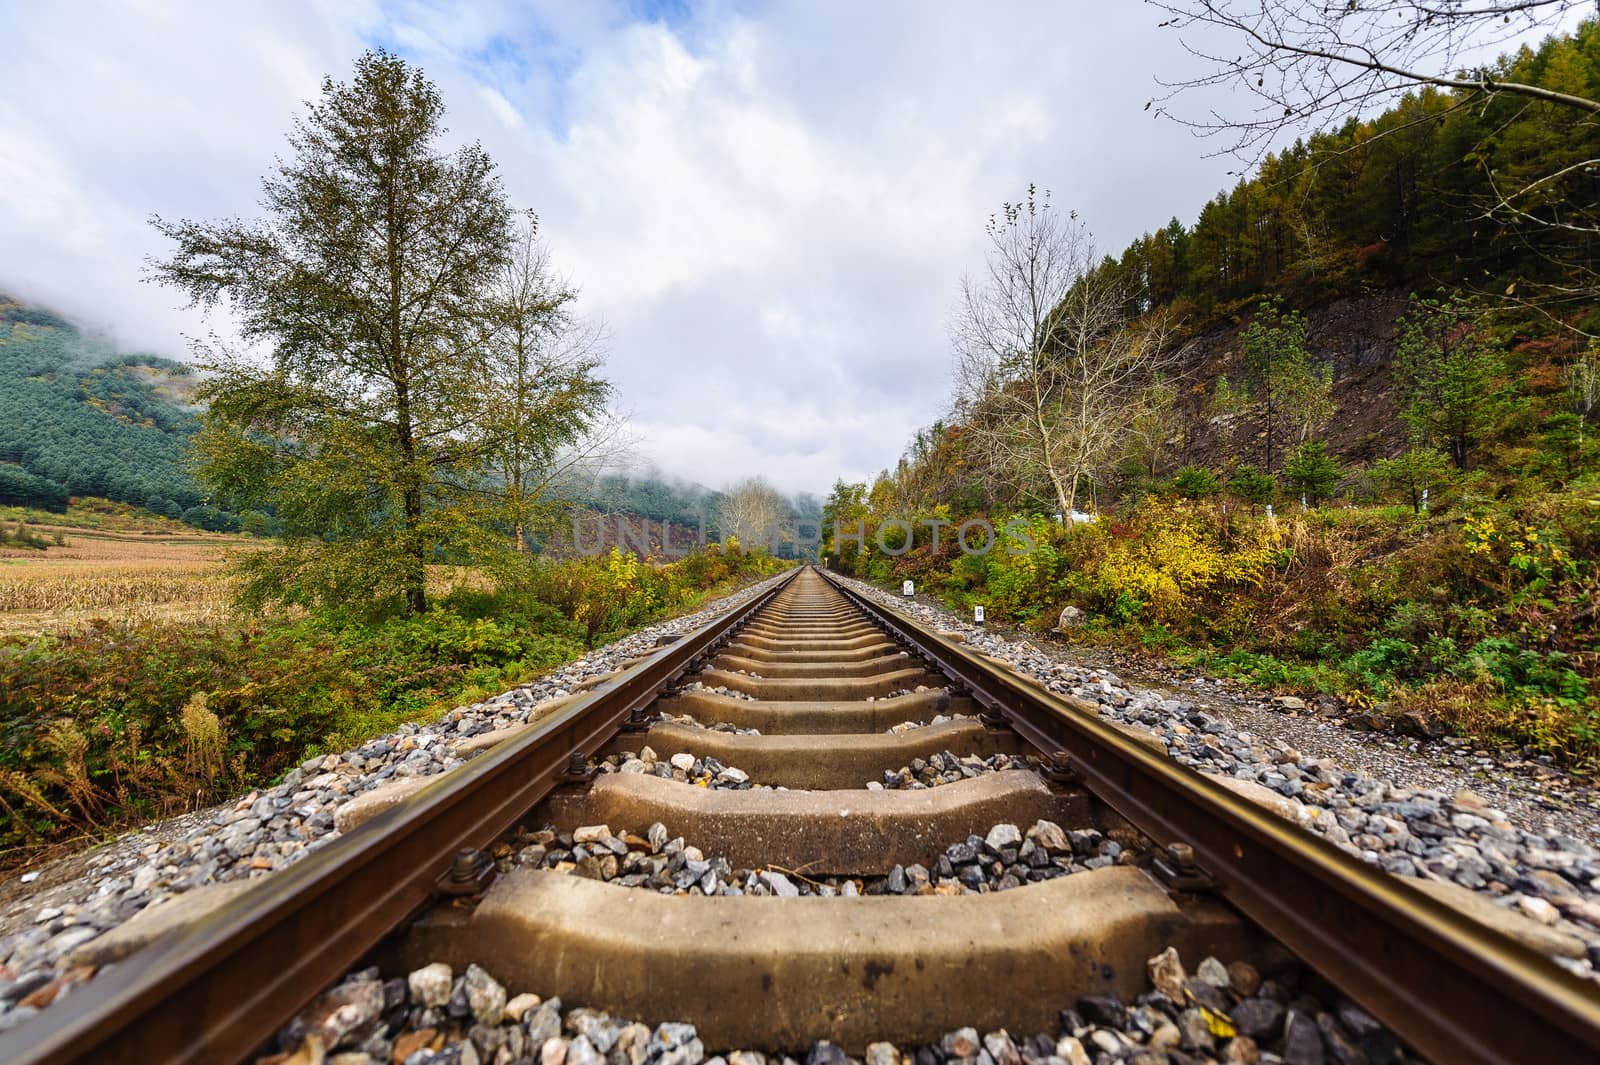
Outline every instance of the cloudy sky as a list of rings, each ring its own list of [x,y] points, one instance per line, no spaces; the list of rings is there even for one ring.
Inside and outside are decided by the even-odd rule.
[[[180,3],[8,4],[6,60],[0,67],[0,289],[110,332],[121,345],[179,357],[206,324],[171,291],[140,282],[143,258],[165,251],[146,218],[254,215],[262,176],[324,73],[344,80],[362,49],[381,44],[421,64],[444,93],[453,137],[479,140],[498,163],[514,203],[536,209],[558,264],[581,286],[583,307],[610,332],[609,371],[641,437],[640,459],[714,487],[760,472],[786,490],[824,492],[835,477],[863,478],[894,461],[915,429],[940,415],[950,388],[949,318],[960,277],[981,264],[985,216],[1035,181],[1083,216],[1107,251],[1175,215],[1189,222],[1238,164],[1214,157],[1184,129],[1144,111],[1158,77],[1187,69],[1182,50],[1144,4],[686,3]]]

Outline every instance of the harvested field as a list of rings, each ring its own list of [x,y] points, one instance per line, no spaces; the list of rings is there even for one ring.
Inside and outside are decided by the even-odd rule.
[[[217,619],[228,612],[233,582],[221,562],[229,551],[258,549],[262,541],[187,531],[176,535],[102,532],[63,527],[31,526],[31,530],[50,540],[59,535],[64,542],[41,551],[13,548],[0,549],[0,634],[35,632],[81,625],[99,619],[192,621]]]

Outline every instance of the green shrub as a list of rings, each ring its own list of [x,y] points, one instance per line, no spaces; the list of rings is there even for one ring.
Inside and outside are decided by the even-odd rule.
[[[1217,494],[1220,489],[1220,483],[1216,474],[1210,470],[1200,466],[1186,465],[1175,472],[1169,484],[1170,491],[1174,494],[1186,499],[1195,500],[1206,498]]]
[[[1227,482],[1227,490],[1240,501],[1258,507],[1270,503],[1276,495],[1277,481],[1272,475],[1248,464],[1238,468]]]
[[[692,606],[736,577],[769,575],[786,566],[761,553],[727,553],[717,549],[663,567],[621,554],[556,564],[543,560],[500,592],[457,588],[424,614],[369,621],[327,612],[251,619],[228,624],[96,623],[81,631],[0,640],[0,849],[35,846],[69,835],[109,831],[130,821],[176,812],[273,779],[312,754],[346,749],[408,721],[430,719],[448,706],[485,697],[583,655],[597,640]]]
[[[1337,461],[1327,453],[1326,443],[1319,441],[1309,441],[1296,448],[1284,466],[1284,477],[1288,484],[1298,492],[1303,493],[1314,506],[1330,498],[1341,476],[1341,469]]]

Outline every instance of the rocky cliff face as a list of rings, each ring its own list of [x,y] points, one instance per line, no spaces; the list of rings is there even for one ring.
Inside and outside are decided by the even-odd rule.
[[[1405,294],[1391,292],[1339,300],[1306,314],[1308,346],[1314,355],[1330,359],[1334,367],[1333,396],[1336,412],[1320,436],[1346,465],[1361,465],[1396,454],[1405,447],[1406,431],[1391,397],[1390,365],[1394,352],[1396,321],[1406,310]],[[1243,321],[1204,333],[1190,342],[1183,371],[1187,376],[1181,403],[1185,423],[1181,439],[1175,441],[1174,464],[1194,463],[1222,469],[1230,461],[1264,466],[1266,435],[1259,407],[1237,415],[1209,417],[1208,409],[1216,380],[1224,374],[1235,384],[1247,376],[1239,342]],[[1284,454],[1296,441],[1283,441],[1281,429],[1274,443],[1274,467],[1281,469]]]

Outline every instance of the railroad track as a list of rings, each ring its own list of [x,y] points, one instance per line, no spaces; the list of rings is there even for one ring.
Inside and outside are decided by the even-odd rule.
[[[1129,1001],[1148,989],[1146,961],[1172,947],[1181,958],[1251,959],[1266,970],[1292,956],[1373,1014],[1416,1053],[1436,1062],[1595,1061],[1600,1041],[1600,994],[1541,955],[1375,870],[1156,752],[1134,735],[807,566],[768,583],[742,605],[613,675],[451,772],[367,806],[371,819],[193,923],[171,931],[0,1040],[0,1062],[226,1062],[250,1059],[319,992],[362,963],[394,976],[443,962],[456,973],[476,964],[505,983],[625,1017],[693,1022],[706,1048],[798,1049],[826,1038],[857,1056],[871,1039],[924,1045],[959,1027],[1055,1032],[1062,1006]]]

